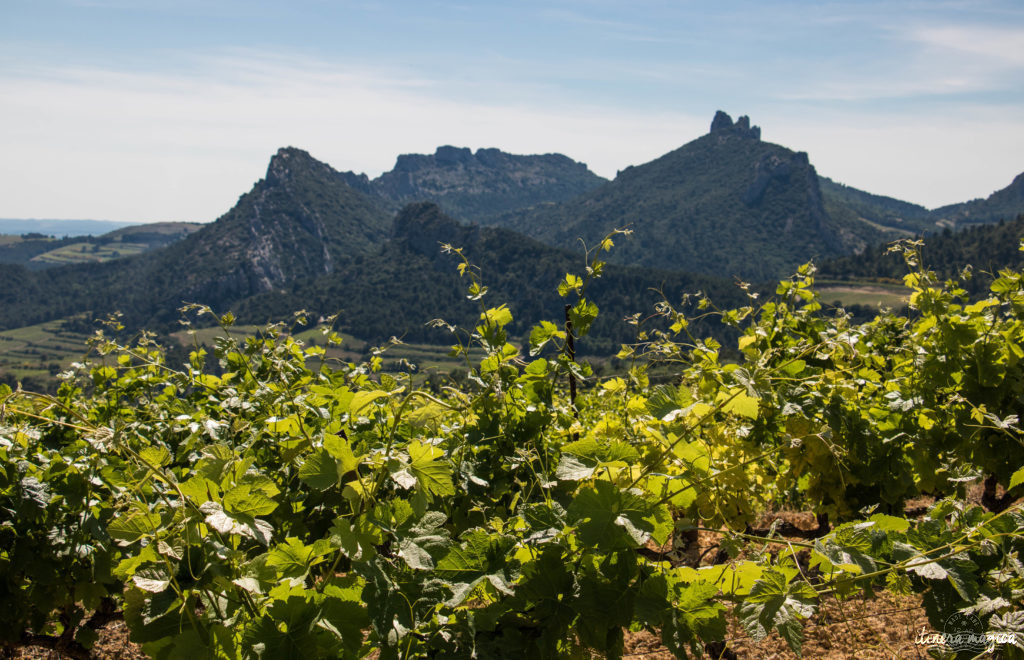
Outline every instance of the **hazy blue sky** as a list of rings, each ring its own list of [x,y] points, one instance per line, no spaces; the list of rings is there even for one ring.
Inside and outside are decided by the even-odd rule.
[[[431,152],[440,144],[499,148],[516,153],[563,152],[608,178],[629,165],[648,161],[705,133],[716,109],[750,116],[766,140],[808,152],[819,173],[856,187],[933,206],[989,195],[1024,170],[1024,4],[1019,0],[980,1],[730,2],[559,0],[520,2],[402,2],[303,0],[0,0],[0,217],[95,218],[131,221],[216,219],[264,173],[268,159],[282,145],[298,146],[335,167],[376,174],[391,168],[398,153]]]

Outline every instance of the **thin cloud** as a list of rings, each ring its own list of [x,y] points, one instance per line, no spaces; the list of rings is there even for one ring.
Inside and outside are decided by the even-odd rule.
[[[593,18],[573,11],[561,9],[545,9],[540,12],[541,18],[588,28],[597,28],[604,37],[625,41],[660,43],[667,43],[675,41],[651,30],[646,26],[618,20]]]
[[[887,29],[890,42],[885,56],[854,69],[818,68],[813,78],[796,87],[778,93],[776,98],[792,101],[870,101],[904,99],[919,99],[923,101],[1008,92],[1020,98],[1020,83],[1024,81],[1024,29],[987,26],[930,25],[908,28],[893,26]]]
[[[910,33],[911,38],[927,46],[942,51],[981,58],[988,65],[1016,69],[1024,69],[1024,28],[1005,28],[990,26],[947,26],[917,28]]]

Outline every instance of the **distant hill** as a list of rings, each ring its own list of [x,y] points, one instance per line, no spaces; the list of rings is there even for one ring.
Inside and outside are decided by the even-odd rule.
[[[651,162],[621,171],[616,179],[570,201],[507,214],[501,218],[501,224],[556,246],[573,247],[581,237],[590,245],[614,227],[632,226],[635,237],[613,256],[617,262],[652,267],[683,270],[754,280],[769,280],[786,273],[811,258],[840,255],[863,247],[878,231],[860,220],[837,224],[826,211],[816,172],[806,155],[760,140],[760,129],[741,116],[735,123],[725,112],[717,112],[709,133]]]
[[[903,235],[930,232],[940,228],[931,217],[931,212],[923,206],[884,196],[869,193],[833,181],[826,177],[819,176],[819,183],[827,212],[835,219],[841,222],[850,223],[860,220],[865,221],[876,227],[882,234],[890,234],[893,238]]]
[[[586,165],[559,154],[531,155],[514,155],[495,149],[478,149],[475,153],[467,148],[440,146],[432,155],[414,154],[400,155],[393,169],[372,180],[364,174],[344,173],[348,184],[366,194],[380,198],[390,210],[396,210],[406,203],[422,201],[435,202],[445,211],[462,220],[486,224],[501,214],[539,204],[569,200],[601,184],[606,181],[589,170]]]
[[[946,228],[940,232],[925,236],[921,259],[925,267],[936,272],[943,279],[955,276],[966,266],[972,266],[974,275],[967,287],[974,293],[985,291],[992,278],[987,276],[1007,267],[1020,268],[1024,265],[1024,254],[1017,248],[1024,237],[1024,214],[1012,220],[989,224],[974,224],[957,231]],[[819,266],[819,278],[826,279],[869,281],[901,281],[908,270],[900,255],[888,253],[886,245],[874,245],[859,254],[821,262]]]
[[[132,224],[128,222],[93,220],[65,220],[43,219],[0,219],[0,234],[17,235],[29,233],[38,233],[59,238],[66,236],[100,235]]]
[[[890,236],[934,233],[946,229],[1011,220],[1024,211],[1024,173],[1017,176],[1008,186],[993,193],[989,197],[945,206],[930,210],[918,205],[887,197],[872,194],[834,182],[824,177],[819,177],[826,208],[833,217],[841,220],[862,219]]]
[[[36,232],[19,235],[6,235],[0,242],[0,263],[24,265],[31,269],[40,269],[68,264],[104,262],[135,255],[169,245],[198,230],[202,225],[195,223],[179,223],[165,222],[124,227],[99,236],[90,235],[60,238],[50,238]]]
[[[371,181],[336,171],[298,148],[282,148],[271,159],[265,175],[219,220],[199,227],[143,226],[99,237],[113,244],[131,241],[172,239],[192,233],[144,255],[30,271],[19,265],[0,265],[0,329],[21,327],[82,313],[101,316],[118,309],[129,327],[174,330],[182,302],[202,302],[222,311],[233,309],[248,322],[264,322],[303,307],[322,314],[343,310],[342,324],[351,333],[371,340],[402,333],[418,339],[440,339],[423,328],[423,321],[438,315],[460,323],[472,322],[478,310],[467,302],[452,259],[439,253],[439,242],[458,244],[483,269],[494,303],[509,302],[517,315],[516,332],[538,318],[559,319],[561,302],[553,290],[565,273],[583,269],[578,236],[592,246],[610,229],[632,223],[635,236],[618,242],[610,257],[622,267],[612,267],[593,293],[607,313],[597,334],[607,347],[633,331],[618,322],[623,315],[650,310],[661,288],[670,298],[701,289],[725,305],[743,303],[731,281],[733,274],[751,281],[772,281],[810,258],[829,264],[836,279],[879,270],[873,264],[835,258],[903,234],[901,225],[921,208],[820,180],[806,155],[761,141],[759,128],[719,112],[706,135],[650,163],[622,171],[617,178],[564,202],[546,202],[496,217],[504,226],[472,226],[455,221],[438,205],[417,203],[404,207],[396,218],[389,209],[397,203],[374,192]],[[1006,235],[986,234],[963,254],[983,267],[989,240],[1016,247],[1011,228]],[[440,151],[442,165],[466,154]],[[477,164],[456,166],[463,179]],[[484,199],[488,189],[481,183],[475,199]],[[532,233],[533,238],[514,232],[517,227]]]
[[[1006,187],[995,192],[985,199],[978,199],[958,204],[949,205],[933,210],[930,214],[937,224],[945,226],[961,226],[969,224],[987,223],[1014,218],[1024,211],[1024,173],[1021,173]]]

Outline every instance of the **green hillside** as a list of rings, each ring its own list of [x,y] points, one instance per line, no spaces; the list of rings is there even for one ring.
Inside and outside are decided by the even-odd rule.
[[[895,237],[902,235],[935,231],[938,227],[930,216],[930,211],[922,206],[884,196],[871,194],[833,181],[826,177],[819,176],[819,183],[827,211],[834,219],[849,221],[859,219],[875,225],[879,231],[888,233]]]
[[[936,272],[942,278],[952,278],[968,265],[972,267],[973,277],[964,284],[973,294],[986,291],[992,275],[1005,268],[1020,268],[1024,262],[1024,254],[1017,249],[1024,236],[1024,214],[1011,221],[969,226],[959,231],[953,231],[947,228],[938,233],[926,236],[921,252],[925,267]],[[887,245],[879,244],[865,250],[861,254],[823,261],[819,267],[819,273],[822,278],[845,280],[895,282],[901,281],[906,268],[901,258],[887,250]]]
[[[132,328],[147,327],[165,332],[177,330],[178,310],[184,302],[204,303],[219,311],[234,310],[242,321],[258,323],[284,318],[300,307],[325,315],[342,311],[342,329],[370,341],[383,341],[399,330],[408,341],[448,341],[444,335],[423,325],[437,314],[461,325],[473,325],[480,309],[464,299],[454,258],[441,254],[441,242],[463,247],[471,261],[490,264],[484,278],[492,290],[510,301],[518,318],[513,333],[525,332],[527,324],[542,319],[560,320],[563,314],[556,287],[564,275],[582,269],[582,251],[551,248],[508,230],[461,225],[432,204],[411,205],[392,223],[374,199],[347,185],[345,176],[296,149],[282,149],[271,160],[266,176],[223,217],[159,252],[100,264],[80,264],[31,273],[22,268],[0,265],[10,286],[0,290],[0,328],[16,328],[87,312],[98,318],[116,310],[123,313],[123,323]],[[593,332],[592,350],[613,350],[619,341],[632,339],[632,328],[620,320],[628,314],[650,311],[661,296],[650,289],[661,289],[673,299],[700,290],[716,294],[716,299],[738,299],[735,287],[726,280],[662,271],[618,267],[597,283],[612,307]]]
[[[1024,173],[1021,173],[1006,187],[995,192],[987,198],[972,200],[968,202],[941,207],[931,212],[932,217],[938,224],[948,226],[959,226],[967,224],[987,223],[1012,219],[1024,211]]]
[[[584,270],[583,254],[550,247],[505,229],[463,225],[446,215],[435,204],[424,203],[407,206],[395,219],[391,240],[377,253],[358,258],[337,271],[313,280],[297,281],[289,289],[265,293],[241,302],[236,308],[240,319],[254,324],[288,316],[299,303],[313,313],[325,315],[340,312],[339,324],[354,335],[372,340],[384,340],[397,332],[408,341],[448,341],[448,334],[424,325],[437,316],[466,328],[474,325],[480,312],[479,303],[464,298],[465,281],[457,273],[458,259],[441,251],[442,243],[460,248],[471,262],[485,265],[480,277],[489,289],[488,298],[508,301],[515,320],[508,330],[517,337],[541,319],[561,321],[564,301],[555,291],[566,273]],[[586,351],[612,353],[621,341],[633,341],[636,329],[622,320],[628,315],[651,312],[663,293],[677,303],[684,293],[707,292],[713,299],[738,304],[743,300],[738,289],[728,280],[685,273],[633,267],[609,267],[604,277],[593,284],[593,293],[608,305],[588,340]],[[621,239],[615,249],[629,245],[629,239]]]
[[[534,208],[526,213],[505,215],[503,224],[546,242],[568,248],[576,245],[580,236],[591,245],[613,227],[632,226],[635,238],[614,255],[616,262],[660,268],[677,269],[755,280],[769,280],[783,275],[810,258],[837,255],[857,249],[872,230],[861,222],[853,227],[838,227],[826,213],[815,171],[805,155],[760,140],[760,130],[742,116],[735,124],[724,112],[717,113],[709,133],[649,163],[624,170],[614,180],[570,202]]]

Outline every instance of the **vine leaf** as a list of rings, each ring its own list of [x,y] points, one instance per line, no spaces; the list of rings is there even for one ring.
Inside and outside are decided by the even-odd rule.
[[[612,483],[605,481],[596,481],[592,485],[582,488],[573,500],[568,510],[569,523],[576,526],[580,542],[585,545],[605,549],[620,549],[640,547],[652,538],[658,543],[663,543],[672,531],[671,515],[666,506],[648,503],[642,496],[642,492],[634,490],[621,490]]]
[[[517,576],[516,563],[509,554],[515,545],[515,538],[511,536],[492,534],[483,529],[478,528],[467,531],[461,544],[452,548],[436,565],[436,575],[449,582],[453,590],[453,596],[445,603],[453,607],[462,603],[477,585],[486,580],[498,591],[507,595],[514,594],[512,583]]]
[[[444,456],[444,451],[430,445],[417,442],[411,442],[408,447],[410,459],[409,470],[416,478],[422,488],[433,495],[442,497],[455,495],[455,491],[451,476],[450,467],[438,459]]]
[[[787,584],[787,578],[780,572],[768,569],[754,585],[746,599],[737,609],[737,613],[746,631],[757,641],[764,639],[773,629],[778,631],[793,651],[800,656],[803,643],[802,620],[812,615],[816,609],[817,599],[814,589],[800,580]]]

